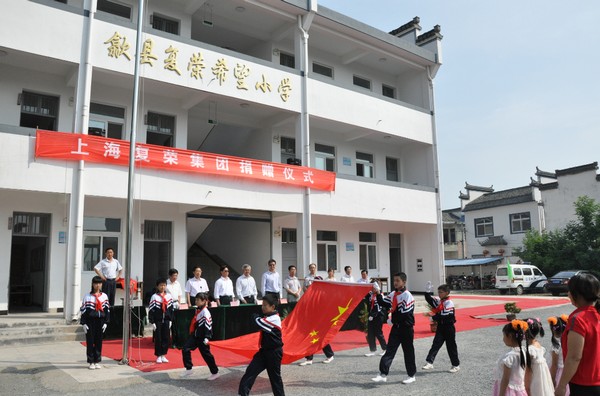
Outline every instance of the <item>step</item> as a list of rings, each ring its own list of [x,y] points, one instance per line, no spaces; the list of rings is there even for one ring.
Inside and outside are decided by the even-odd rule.
[[[85,337],[82,331],[81,333],[66,333],[60,334],[42,335],[27,337],[4,339],[0,339],[0,346],[17,345],[29,345],[44,344],[60,342],[73,341],[85,341]]]

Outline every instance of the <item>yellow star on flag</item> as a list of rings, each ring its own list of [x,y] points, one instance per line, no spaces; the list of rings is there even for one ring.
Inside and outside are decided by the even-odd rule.
[[[315,338],[311,340],[311,343],[314,344],[318,342],[320,340],[317,338]]]
[[[351,298],[345,307],[338,306],[338,308],[339,314],[330,320],[333,322],[333,326],[337,325],[337,322],[344,313],[348,310],[349,306],[352,301],[352,298]]]
[[[312,331],[308,334],[312,337],[314,337],[318,335],[318,331],[314,330]]]

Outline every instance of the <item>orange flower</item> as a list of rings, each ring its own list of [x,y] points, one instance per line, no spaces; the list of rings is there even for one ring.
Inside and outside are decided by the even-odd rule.
[[[567,323],[568,321],[568,315],[564,314],[563,313],[560,317],[563,322]]]
[[[550,325],[552,326],[556,326],[558,322],[557,318],[555,317],[549,317],[547,320]]]

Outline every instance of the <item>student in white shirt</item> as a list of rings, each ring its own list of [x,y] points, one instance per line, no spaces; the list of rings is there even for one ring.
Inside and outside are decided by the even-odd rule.
[[[188,307],[192,307],[192,301],[195,302],[195,298],[196,294],[201,292],[208,293],[209,289],[208,285],[205,279],[201,278],[202,270],[199,266],[195,266],[193,270],[193,274],[194,276],[187,281],[185,286],[186,298]]]
[[[243,304],[256,304],[257,300],[257,289],[256,284],[254,279],[251,275],[251,266],[248,264],[244,264],[242,267],[243,274],[237,279],[236,284],[236,290],[239,301]]]
[[[175,310],[179,309],[181,305],[186,303],[185,298],[181,285],[178,281],[178,270],[174,268],[170,268],[168,273],[169,275],[167,282],[166,290],[171,296]]]
[[[261,291],[263,296],[267,294],[272,294],[277,296],[277,298],[281,299],[281,293],[282,289],[281,278],[278,272],[276,272],[276,262],[273,258],[268,261],[268,271],[262,274],[261,287],[262,285]]]
[[[360,278],[355,282],[360,283],[366,284],[370,283],[370,281],[368,275],[368,271],[364,269],[362,270],[361,271],[361,278]]]
[[[234,295],[233,284],[229,276],[229,268],[226,266],[222,266],[220,269],[221,277],[215,283],[214,293],[214,297],[216,301],[218,306],[225,305],[231,305],[231,301],[234,299]]]
[[[286,278],[284,282],[284,287],[287,293],[287,302],[295,302],[299,299],[301,290],[300,282],[296,276],[297,267],[291,264],[288,268],[289,274]]]
[[[355,283],[355,281],[352,275],[351,276],[352,268],[351,266],[345,266],[344,271],[345,269],[345,273],[340,279],[341,282],[351,283]]]

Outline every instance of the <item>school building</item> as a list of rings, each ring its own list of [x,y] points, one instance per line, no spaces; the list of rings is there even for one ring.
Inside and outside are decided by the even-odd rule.
[[[338,279],[347,264],[358,278],[360,269],[369,269],[369,276],[387,279],[398,270],[408,273],[410,290],[423,291],[427,282],[444,282],[443,253],[434,106],[434,79],[442,62],[440,26],[422,32],[419,17],[387,33],[307,0],[149,0],[144,2],[139,63],[136,59],[137,0],[14,0],[0,4],[0,216],[4,224],[0,232],[0,315],[30,310],[64,312],[66,321],[73,320],[105,248],[113,246],[116,258],[130,268],[132,278],[151,286],[172,267],[178,268],[182,284],[194,264],[201,265],[212,291],[221,263],[241,272],[242,263],[250,263],[258,281],[268,259],[274,257],[284,278],[289,264],[297,264],[300,279],[314,261],[321,276],[332,266]],[[128,151],[132,128],[136,132],[131,262],[125,262],[128,183]],[[140,76],[138,109],[132,108],[136,65]]]

